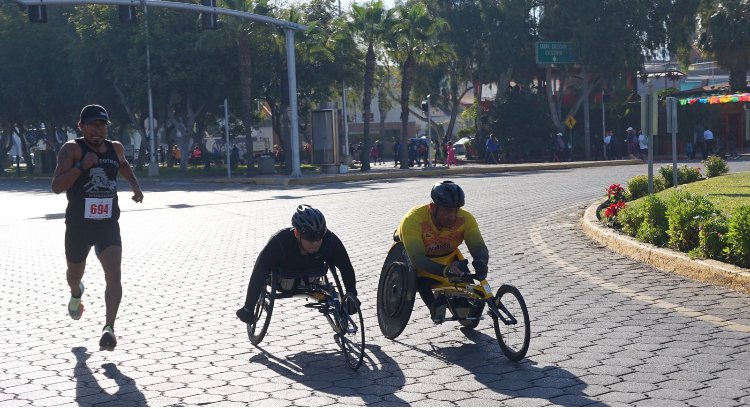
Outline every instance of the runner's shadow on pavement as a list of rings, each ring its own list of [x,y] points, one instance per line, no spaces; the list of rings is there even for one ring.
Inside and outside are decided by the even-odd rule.
[[[410,406],[409,403],[393,395],[405,386],[405,377],[399,365],[376,345],[367,345],[362,365],[355,371],[348,367],[340,349],[322,352],[307,351],[295,353],[282,358],[256,346],[260,353],[249,360],[252,362],[262,364],[280,375],[312,389],[336,395],[361,399],[363,405]]]
[[[517,362],[510,361],[503,354],[495,338],[477,331],[462,328],[459,330],[471,343],[448,347],[432,347],[432,351],[398,342],[401,344],[420,351],[433,358],[462,367],[469,373],[473,374],[476,381],[481,383],[491,390],[504,395],[529,400],[521,402],[523,406],[545,406],[542,400],[554,405],[567,406],[581,406],[599,405],[597,401],[593,400],[583,392],[587,385],[573,374],[563,368],[551,366],[543,367],[537,366],[535,361],[525,358]],[[533,349],[533,335],[530,348]],[[493,335],[494,330],[489,328]]]
[[[76,401],[79,406],[115,406],[142,407],[148,405],[144,395],[137,387],[133,379],[121,373],[115,364],[111,363],[102,364],[103,374],[108,378],[114,380],[119,389],[113,394],[108,392],[100,386],[92,370],[88,367],[87,360],[91,355],[85,347],[76,347],[71,349],[76,358],[76,365],[74,369],[74,375],[76,382]]]

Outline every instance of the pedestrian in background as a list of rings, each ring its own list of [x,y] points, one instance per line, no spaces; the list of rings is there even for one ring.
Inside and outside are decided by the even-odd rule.
[[[485,158],[485,163],[489,163],[496,164],[497,162],[496,156],[497,148],[497,140],[493,132],[488,138],[486,142]]]
[[[447,143],[447,155],[446,164],[449,169],[452,163],[453,164],[457,166],[458,164],[456,159],[455,150],[454,146],[452,141]]]
[[[709,155],[715,153],[713,152],[714,144],[714,135],[712,131],[707,127],[703,133],[704,146],[703,155],[704,161]]]

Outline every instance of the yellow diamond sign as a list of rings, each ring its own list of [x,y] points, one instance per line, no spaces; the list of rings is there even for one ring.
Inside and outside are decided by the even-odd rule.
[[[565,125],[570,129],[571,129],[575,126],[576,122],[577,121],[573,118],[575,117],[569,115],[564,122]]]

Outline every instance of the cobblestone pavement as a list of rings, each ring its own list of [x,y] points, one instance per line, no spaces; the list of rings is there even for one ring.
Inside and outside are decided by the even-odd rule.
[[[750,296],[664,273],[595,245],[579,229],[581,211],[604,192],[606,186],[646,171],[643,165],[583,169],[454,176],[467,192],[467,208],[476,215],[491,252],[491,284],[512,283],[523,291],[532,320],[532,343],[526,359],[514,364],[503,357],[494,337],[491,320],[483,319],[476,331],[462,331],[457,324],[433,325],[419,299],[406,331],[392,342],[381,336],[376,319],[375,296],[380,269],[397,222],[410,207],[426,201],[433,180],[421,179],[341,183],[295,187],[215,186],[193,183],[143,183],[147,194],[142,205],[128,201],[128,192],[121,193],[124,297],[116,327],[120,345],[111,353],[97,350],[104,314],[104,275],[92,252],[86,274],[85,312],[80,321],[71,321],[66,311],[68,292],[64,277],[64,195],[54,196],[43,182],[1,183],[0,268],[5,286],[0,296],[0,406],[36,405],[129,406],[211,405],[314,406],[687,406],[750,406]],[[365,318],[367,354],[359,371],[347,369],[323,316],[301,307],[300,299],[282,300],[275,306],[269,333],[258,348],[252,346],[233,311],[241,305],[254,258],[271,233],[287,225],[294,207],[303,201],[323,209],[331,227],[347,245],[357,273]]]

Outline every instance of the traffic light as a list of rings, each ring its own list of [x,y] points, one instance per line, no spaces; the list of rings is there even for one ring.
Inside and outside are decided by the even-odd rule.
[[[28,6],[28,15],[30,23],[47,23],[47,10],[45,5],[36,5],[34,6]]]
[[[426,113],[427,112],[429,108],[428,106],[428,102],[427,100],[423,100],[421,103],[421,107],[422,111]]]
[[[218,28],[218,24],[217,15],[212,13],[201,13],[202,25],[203,30],[215,30]],[[201,0],[201,5],[211,7],[216,7],[216,0]]]
[[[131,24],[136,22],[136,7],[134,6],[119,5],[118,7],[119,19],[121,23],[131,23]]]

